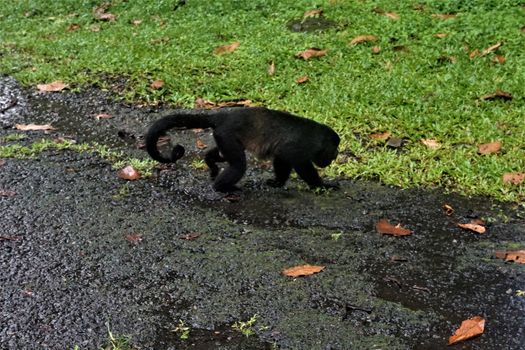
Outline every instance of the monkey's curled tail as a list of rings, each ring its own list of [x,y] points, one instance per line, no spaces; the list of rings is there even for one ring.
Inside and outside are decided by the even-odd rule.
[[[174,162],[182,157],[185,151],[184,147],[178,144],[174,147],[171,153],[171,157],[167,158],[161,155],[157,147],[158,139],[170,129],[175,128],[182,128],[186,129],[195,128],[207,128],[215,126],[210,115],[211,111],[207,110],[181,110],[164,117],[156,121],[149,129],[145,137],[146,149],[148,153],[153,159],[162,163],[167,163]]]

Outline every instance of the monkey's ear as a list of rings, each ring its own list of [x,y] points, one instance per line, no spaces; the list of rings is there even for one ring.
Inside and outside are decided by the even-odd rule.
[[[178,144],[172,149],[171,156],[171,161],[174,162],[183,157],[184,153],[185,153],[185,149],[182,145]]]

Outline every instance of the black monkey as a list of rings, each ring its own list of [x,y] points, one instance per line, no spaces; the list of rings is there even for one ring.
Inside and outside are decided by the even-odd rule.
[[[145,137],[147,151],[152,158],[163,163],[174,162],[183,156],[185,148],[178,144],[173,148],[170,159],[160,155],[157,145],[158,138],[171,128],[212,128],[216,146],[206,153],[205,161],[210,170],[216,191],[229,193],[239,189],[234,185],[244,176],[246,168],[245,149],[262,159],[273,159],[275,179],[269,180],[268,184],[275,187],[284,186],[293,168],[311,188],[332,188],[337,186],[324,183],[313,166],[326,167],[337,157],[340,139],[336,132],[329,127],[311,120],[280,111],[273,110],[262,107],[236,107],[211,110],[179,110],[156,121],[149,129]],[[219,174],[218,162],[226,162],[230,165]]]

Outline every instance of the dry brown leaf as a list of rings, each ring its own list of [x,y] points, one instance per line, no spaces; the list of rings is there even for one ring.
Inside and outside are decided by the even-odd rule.
[[[525,179],[525,173],[517,172],[512,172],[510,173],[504,173],[502,177],[503,183],[506,184],[520,185]]]
[[[296,79],[296,83],[299,84],[301,84],[306,82],[310,79],[309,78],[308,76],[301,76]]]
[[[379,54],[381,51],[381,47],[379,46],[373,46],[371,50],[373,54]]]
[[[4,159],[0,159],[0,167],[4,166],[6,164],[6,160]]]
[[[500,42],[497,43],[483,50],[480,56],[482,57],[489,54],[494,51],[498,49],[498,48],[502,46],[502,43]]]
[[[202,235],[202,233],[198,232],[191,232],[185,235],[180,237],[180,239],[182,239],[192,241],[196,239]]]
[[[356,37],[355,37],[351,40],[350,45],[355,45],[367,42],[373,42],[377,41],[377,37],[373,35],[360,35]]]
[[[8,236],[4,235],[0,235],[0,241],[18,241],[22,239],[22,237],[20,236],[14,236],[12,235]]]
[[[154,80],[150,85],[151,88],[155,90],[161,89],[164,85],[164,81],[162,80]]]
[[[131,23],[132,24],[135,26],[137,26],[141,24],[142,22],[142,20],[132,20]]]
[[[455,331],[454,335],[449,337],[448,346],[471,338],[481,334],[484,332],[485,323],[485,319],[480,316],[475,316],[467,320],[462,321],[460,328]]]
[[[518,250],[516,251],[496,251],[496,257],[508,261],[523,264],[525,264],[525,250]]]
[[[383,132],[381,133],[373,133],[368,136],[371,138],[377,140],[382,140],[384,141],[388,139],[391,135],[391,133],[389,132]]]
[[[241,42],[237,41],[232,43],[231,44],[219,46],[214,49],[214,51],[213,51],[215,55],[221,55],[234,52],[240,45],[240,43]]]
[[[437,149],[441,147],[441,143],[438,141],[434,139],[420,139],[421,143],[431,149]]]
[[[24,131],[48,131],[55,130],[55,128],[48,124],[43,125],[31,124],[15,124],[16,129]]]
[[[442,207],[444,211],[447,216],[451,216],[454,212],[454,211],[453,207],[448,204],[444,204]]]
[[[207,148],[207,146],[202,140],[198,139],[196,141],[196,146],[197,148],[202,150],[203,149]]]
[[[433,35],[434,37],[442,39],[443,38],[447,37],[449,35],[446,33],[438,33]]]
[[[393,20],[399,20],[400,18],[400,17],[397,13],[393,12],[385,12],[384,15],[389,18]]]
[[[105,119],[110,119],[114,117],[110,114],[106,113],[99,113],[101,114],[97,114],[95,117],[96,120]]]
[[[73,23],[69,25],[66,30],[68,32],[72,32],[77,30],[81,28],[81,25],[77,23]]]
[[[412,231],[408,229],[404,228],[399,224],[395,226],[389,223],[390,222],[386,219],[380,219],[376,224],[376,229],[378,233],[389,235],[398,236],[402,236],[411,235]]]
[[[268,75],[273,76],[275,73],[275,64],[273,60],[268,66],[268,71],[267,69]]]
[[[480,53],[479,49],[476,49],[472,51],[469,55],[469,59],[471,60],[480,55]]]
[[[237,100],[220,102],[216,103],[208,100],[205,100],[201,98],[197,98],[194,104],[195,108],[202,109],[213,109],[227,107],[248,107],[253,106],[253,101],[251,100]]]
[[[129,165],[121,169],[117,172],[117,176],[122,179],[131,181],[136,180],[140,178],[140,173],[136,170],[130,165]]]
[[[432,14],[432,17],[440,19],[445,20],[451,19],[456,17],[457,15],[453,13],[449,13],[447,14]]]
[[[477,233],[482,234],[486,232],[486,227],[481,224],[476,223],[474,222],[470,222],[472,223],[461,224],[457,224],[457,226],[463,229],[471,231]]]
[[[323,9],[319,8],[318,9],[314,9],[306,11],[305,12],[303,16],[303,18],[313,17],[318,16],[322,16],[323,14]]]
[[[511,93],[506,92],[499,90],[496,91],[496,92],[489,94],[484,95],[480,97],[480,99],[485,100],[490,100],[501,99],[505,101],[508,101],[513,99],[513,97]]]
[[[1,190],[0,188],[0,197],[12,197],[16,195],[16,192],[15,191],[7,190]]]
[[[502,145],[500,141],[497,141],[489,143],[478,145],[478,153],[483,155],[487,154],[498,153],[501,149]]]
[[[321,271],[325,268],[325,266],[307,265],[309,264],[305,265],[302,265],[289,268],[282,271],[282,274],[289,277],[296,277],[312,275]]]
[[[522,26],[524,27],[520,27],[522,28],[520,29],[522,33],[525,33],[525,26]]]
[[[297,53],[296,53],[295,57],[301,58],[305,60],[307,60],[314,57],[321,57],[326,55],[327,51],[328,50],[324,50],[317,48],[309,48],[305,50]]]
[[[497,64],[504,64],[506,62],[506,58],[504,56],[500,55],[496,55],[492,58],[492,62],[496,63]]]
[[[129,234],[125,236],[125,239],[130,242],[134,243],[138,243],[138,242],[142,241],[142,235],[136,234]]]
[[[93,17],[98,20],[105,21],[115,21],[116,19],[116,15],[106,12],[110,6],[110,4],[108,3],[104,3],[103,5],[97,6],[93,8]]]
[[[37,89],[42,92],[58,92],[63,90],[69,86],[62,81],[58,80],[48,84],[39,84],[37,85]]]

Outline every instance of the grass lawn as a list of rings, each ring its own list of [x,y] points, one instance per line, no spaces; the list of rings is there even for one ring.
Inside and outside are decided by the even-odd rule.
[[[348,1],[344,0],[311,1],[241,0],[132,1],[114,0],[105,9],[93,10],[100,2],[71,0],[43,1],[6,1],[0,8],[0,72],[12,75],[28,86],[62,80],[75,90],[94,85],[113,90],[128,100],[152,103],[164,102],[192,108],[197,97],[217,102],[235,99],[250,99],[255,104],[285,110],[329,124],[341,134],[343,151],[338,163],[325,171],[327,175],[372,179],[401,187],[436,186],[470,195],[481,194],[504,200],[521,201],[525,198],[525,184],[504,184],[502,177],[505,173],[525,171],[525,2],[520,0],[477,0],[467,1],[419,0]],[[286,25],[291,20],[303,20],[305,10],[324,9],[320,18],[332,21],[332,26],[322,31],[292,32]],[[372,138],[369,134],[386,132],[404,141],[400,148],[387,147],[385,140]],[[307,48],[327,49],[326,55],[306,60],[294,56]],[[478,145],[500,141],[503,148],[497,153],[478,155]],[[235,42],[241,43],[234,52],[221,55],[214,54],[214,48]],[[513,98],[481,98],[498,90],[511,94]],[[373,35],[377,40],[350,44],[359,35]],[[423,145],[422,138],[440,143],[436,149]],[[154,80],[162,80],[164,84],[159,90],[149,87]],[[116,15],[112,21],[99,19],[109,14]],[[308,81],[298,84],[296,79],[307,75]],[[112,84],[124,77],[126,86]],[[268,73],[273,62],[274,73]]]

